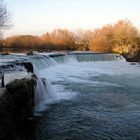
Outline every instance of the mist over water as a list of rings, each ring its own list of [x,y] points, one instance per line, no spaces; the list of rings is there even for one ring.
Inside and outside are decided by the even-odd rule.
[[[103,139],[113,139],[118,140],[122,139],[126,140],[130,139],[139,139],[140,137],[140,74],[140,64],[132,65],[129,63],[122,61],[94,61],[78,62],[73,59],[71,62],[63,64],[63,63],[52,66],[45,69],[40,69],[39,72],[40,76],[45,78],[48,80],[45,82],[49,83],[48,92],[50,101],[45,104],[46,109],[43,113],[36,125],[35,136],[37,140],[57,140],[76,139],[80,140]]]

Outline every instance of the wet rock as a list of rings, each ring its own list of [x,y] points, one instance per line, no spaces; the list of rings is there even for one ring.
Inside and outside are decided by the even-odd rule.
[[[5,95],[6,91],[6,88],[0,88],[0,98],[1,98]]]
[[[33,74],[33,67],[32,63],[28,62],[24,63],[26,62],[22,63],[23,66],[24,64],[24,66],[27,70],[27,72],[32,72]]]
[[[34,55],[33,51],[31,51],[26,54],[28,55]]]
[[[129,55],[123,54],[123,55],[126,59],[126,61],[131,62],[140,62],[140,52],[139,52],[135,55]]]
[[[19,134],[21,133],[22,129],[23,128],[28,129],[28,123],[30,120],[30,118],[33,118],[34,97],[34,95],[35,91],[34,91],[36,84],[36,79],[34,76],[30,78],[17,79],[13,81],[6,85],[7,90],[5,92],[4,96],[0,98],[0,140],[20,140],[22,139]]]

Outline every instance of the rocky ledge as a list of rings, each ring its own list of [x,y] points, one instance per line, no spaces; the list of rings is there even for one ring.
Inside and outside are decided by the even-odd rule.
[[[31,76],[30,78],[25,78],[13,80],[13,81],[6,85],[6,87],[2,89],[0,89],[2,97],[1,95],[0,100],[0,140],[20,140],[23,138],[19,137],[23,127],[25,127],[25,124],[27,124],[31,122],[33,115],[34,99],[34,95],[35,91],[34,91],[36,84],[36,80],[35,76]]]

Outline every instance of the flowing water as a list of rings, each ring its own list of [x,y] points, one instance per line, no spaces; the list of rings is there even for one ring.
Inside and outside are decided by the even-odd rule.
[[[35,98],[35,115],[37,118],[37,122],[35,123],[33,128],[29,128],[24,130],[25,139],[32,140],[101,140],[140,140],[140,64],[136,63],[130,63],[126,62],[122,56],[118,55],[108,54],[104,54],[72,53],[68,55],[58,55],[57,57],[53,56],[53,58],[48,57],[48,54],[40,54],[42,53],[36,55],[27,57],[33,63],[34,67],[34,72],[37,77],[37,84]],[[20,56],[7,57],[11,59],[8,62],[16,57],[19,59]],[[2,55],[2,60],[0,63],[1,65],[5,59]],[[25,56],[24,56],[20,58],[24,60]]]
[[[45,105],[46,109],[42,113],[37,122],[35,126],[34,138],[37,140],[140,140],[140,64],[132,65],[127,62],[125,62],[123,58],[114,57],[113,61],[108,61],[112,59],[109,57],[98,59],[98,61],[94,61],[94,59],[76,58],[72,57],[66,58],[68,62],[64,64],[64,59],[59,58],[59,62],[62,60],[60,64],[53,65],[48,67],[43,63],[37,63],[38,59],[34,59],[35,63],[42,66],[39,67],[39,74],[41,78],[46,78],[47,92],[47,96],[43,97],[45,101]],[[105,58],[107,61],[103,61]]]

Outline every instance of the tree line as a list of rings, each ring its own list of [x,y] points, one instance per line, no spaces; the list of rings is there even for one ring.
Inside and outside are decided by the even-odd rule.
[[[84,50],[89,50],[97,52],[112,53],[119,53],[125,55],[123,56],[132,57],[139,57],[139,61],[140,59],[140,35],[137,28],[128,20],[121,20],[117,22],[114,24],[108,24],[100,28],[94,30],[90,30],[84,31],[80,30],[75,32],[70,31],[66,29],[56,29],[51,32],[52,33],[47,32],[46,34],[39,36],[26,35],[22,35],[12,36],[2,40],[3,31],[8,28],[11,27],[11,23],[9,13],[3,0],[0,0],[0,51],[21,51],[36,50],[49,51],[58,50],[56,51],[63,50],[81,50],[86,51]]]
[[[119,53],[121,54],[134,56],[139,54],[140,52],[140,35],[137,28],[128,20],[121,20],[114,24],[109,24],[97,29],[84,31],[80,30],[75,32],[70,31],[66,29],[56,29],[51,32],[51,33],[47,32],[47,33],[40,36],[24,35],[20,35],[9,37],[1,41],[1,48],[11,49],[12,50],[29,50],[27,49],[36,50],[49,51],[58,50],[56,51],[63,50],[82,50],[84,51],[89,50],[97,52],[112,53]]]

